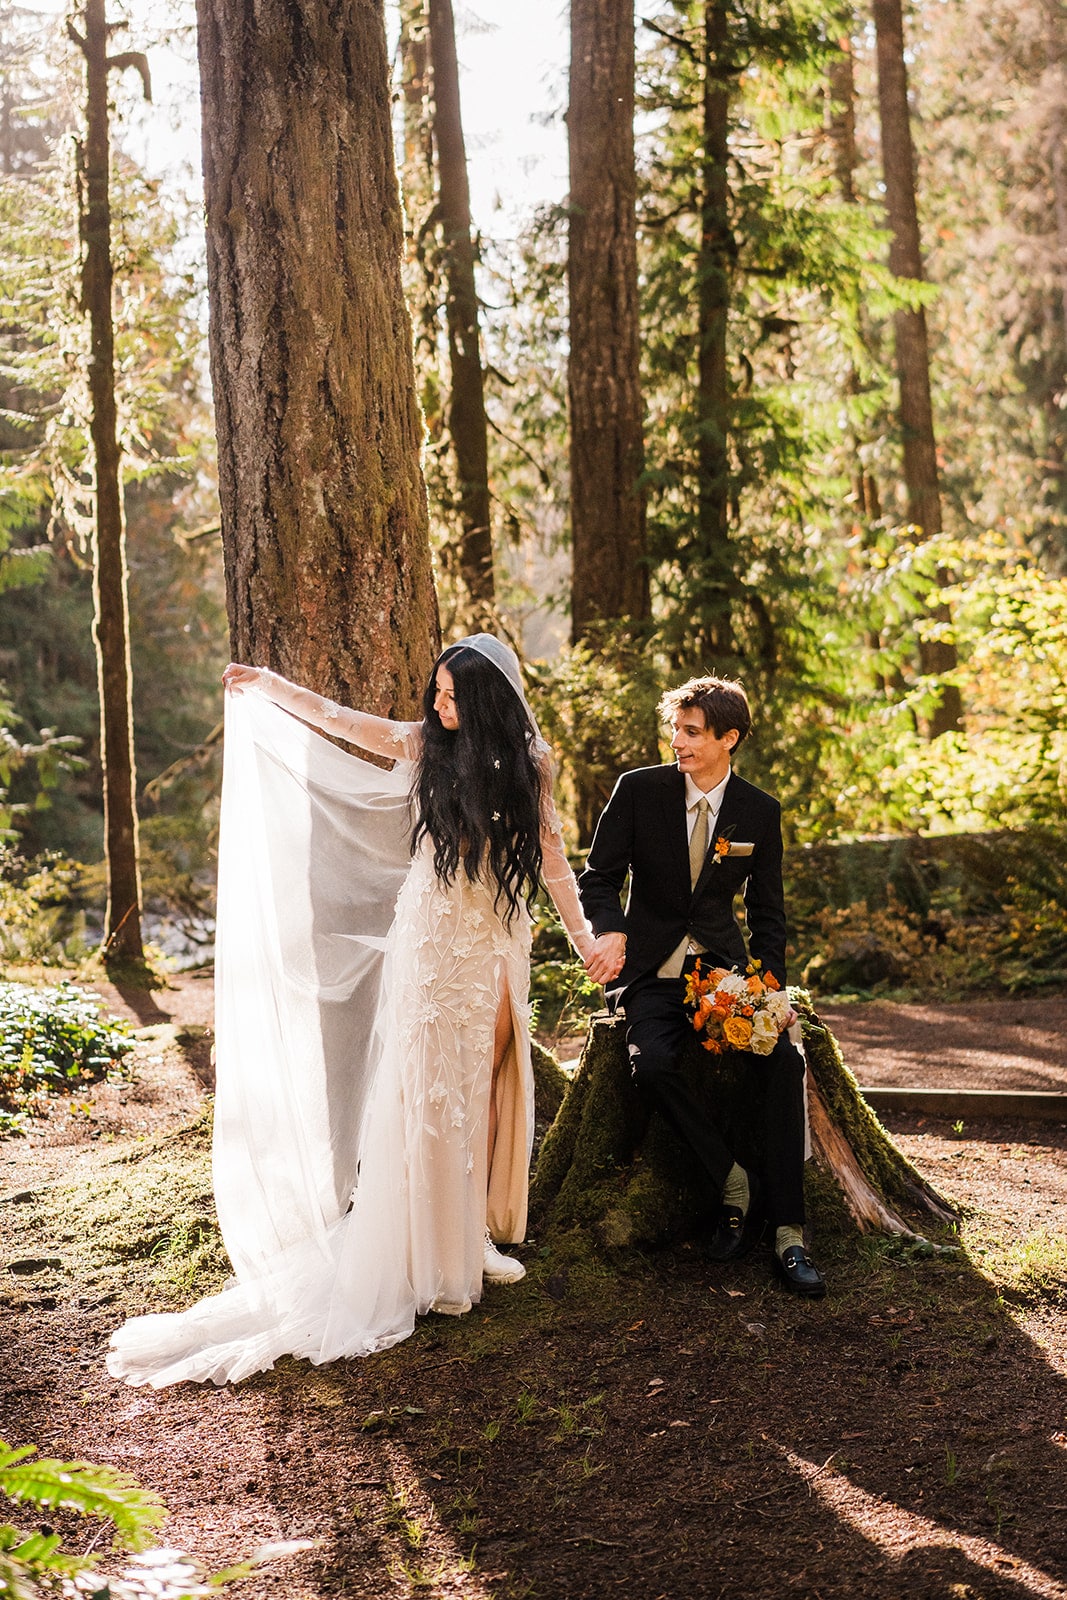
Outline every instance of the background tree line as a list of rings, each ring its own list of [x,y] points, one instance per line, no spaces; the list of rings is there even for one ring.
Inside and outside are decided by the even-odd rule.
[[[1052,0],[827,9],[796,0],[674,0],[637,19],[607,0],[572,0],[569,195],[508,243],[478,233],[470,212],[455,24],[449,0],[403,0],[391,108],[379,13],[355,4],[347,25],[360,70],[333,48],[325,11],[310,3],[247,104],[224,90],[241,5],[200,5],[219,478],[207,406],[203,317],[177,247],[189,224],[116,146],[112,171],[118,394],[128,517],[136,744],[149,857],[197,870],[209,857],[218,671],[230,648],[383,710],[407,711],[438,634],[491,623],[528,647],[583,843],[619,765],[657,758],[652,704],[665,677],[709,668],[741,675],[762,708],[745,771],[781,792],[800,841],[861,831],[970,828],[1056,819],[1062,804],[1067,468],[1067,27]],[[5,819],[23,849],[99,855],[100,792],[86,535],[91,500],[73,144],[81,118],[76,59],[16,9],[0,37],[0,655]],[[402,251],[421,417],[389,400],[408,385],[400,292],[366,284]],[[269,250],[228,224],[236,192],[274,219]],[[421,428],[434,571],[424,565],[427,501],[412,465]],[[401,175],[405,217],[389,220],[393,145]],[[221,493],[231,631],[226,642],[217,493]],[[321,67],[292,95],[292,72],[311,59]],[[328,151],[314,181],[300,152]],[[378,414],[377,432],[344,420]]]

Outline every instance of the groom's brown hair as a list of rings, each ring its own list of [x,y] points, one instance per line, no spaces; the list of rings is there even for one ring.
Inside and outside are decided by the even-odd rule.
[[[706,727],[712,730],[717,738],[722,738],[728,730],[733,729],[739,733],[735,749],[744,741],[751,729],[752,717],[745,690],[738,681],[711,676],[690,679],[682,685],[665,693],[659,701],[657,709],[663,723],[669,722],[678,710],[696,708],[702,709]]]

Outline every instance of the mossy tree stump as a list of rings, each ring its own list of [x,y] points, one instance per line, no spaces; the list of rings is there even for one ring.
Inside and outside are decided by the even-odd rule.
[[[659,1245],[698,1230],[714,1213],[719,1202],[692,1156],[657,1115],[650,1116],[632,1082],[622,1021],[600,1016],[592,1021],[577,1074],[542,1145],[531,1191],[531,1215],[542,1234],[584,1228],[607,1250]],[[807,1088],[811,1154],[806,1183],[818,1227],[827,1223],[920,1238],[901,1213],[931,1217],[944,1225],[956,1219],[952,1208],[916,1171],[866,1104],[832,1034],[806,1001],[798,1000],[808,1065]],[[744,1165],[757,1159],[759,1110],[759,1061],[709,1056],[694,1036],[684,1064],[699,1098],[723,1130],[734,1153]]]

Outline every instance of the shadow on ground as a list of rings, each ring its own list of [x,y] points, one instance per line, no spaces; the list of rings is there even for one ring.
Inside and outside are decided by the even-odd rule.
[[[834,1291],[822,1304],[795,1302],[771,1283],[765,1255],[728,1270],[709,1269],[692,1246],[656,1257],[621,1275],[526,1253],[531,1274],[515,1289],[494,1289],[468,1319],[427,1319],[407,1344],[366,1362],[316,1369],[292,1361],[233,1390],[128,1391],[107,1379],[101,1350],[122,1303],[79,1305],[78,1273],[57,1273],[47,1294],[20,1284],[8,1293],[1,1324],[0,1431],[6,1438],[129,1468],[172,1508],[166,1538],[222,1564],[266,1538],[314,1537],[317,1549],[243,1587],[245,1596],[485,1595],[570,1600],[748,1596],[1067,1600],[1067,1427],[1062,1373],[1067,1337],[1062,1234],[1046,1228],[1044,1254],[1021,1257],[1032,1237],[1031,1194],[1058,1206],[1067,1175],[1065,1130],[999,1129],[979,1146],[912,1123],[907,1152],[970,1204],[964,1241],[987,1250],[1001,1289],[966,1255],[923,1258],[888,1240],[824,1240],[820,1254]],[[45,1256],[63,1216],[51,1190],[34,1205],[0,1207],[5,1249]],[[999,1200],[1007,1171],[1020,1200],[1010,1216]]]

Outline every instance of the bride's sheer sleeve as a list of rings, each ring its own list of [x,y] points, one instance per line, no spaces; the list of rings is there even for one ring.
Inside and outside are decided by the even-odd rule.
[[[593,931],[583,912],[574,875],[565,851],[560,821],[553,794],[553,769],[550,755],[545,751],[539,758],[542,779],[541,821],[542,877],[566,932],[580,959],[586,960],[595,942]]]
[[[272,671],[259,669],[254,686],[277,705],[327,734],[340,738],[374,754],[394,760],[417,761],[421,748],[421,723],[396,721],[351,709],[292,683]]]

